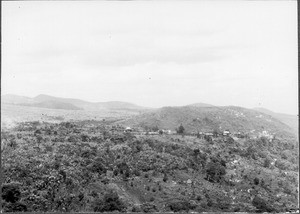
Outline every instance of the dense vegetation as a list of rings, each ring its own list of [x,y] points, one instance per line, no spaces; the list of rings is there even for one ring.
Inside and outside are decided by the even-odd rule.
[[[184,136],[183,131],[178,135],[163,135],[149,136],[124,133],[121,128],[116,128],[108,121],[82,121],[80,122],[65,122],[57,124],[34,122],[22,123],[12,129],[1,132],[2,156],[4,183],[2,187],[2,198],[4,202],[4,211],[95,211],[99,212],[112,211],[152,212],[157,211],[236,211],[259,212],[282,212],[297,207],[298,195],[297,189],[298,183],[298,158],[296,141],[286,140],[279,137],[270,141],[266,138],[250,139],[234,139],[230,137],[218,137],[208,140],[200,139],[195,136]]]

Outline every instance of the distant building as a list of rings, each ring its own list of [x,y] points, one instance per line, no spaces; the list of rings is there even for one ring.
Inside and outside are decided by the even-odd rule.
[[[163,130],[165,129],[162,130],[163,134],[168,134],[169,135],[174,133],[170,130]]]
[[[192,180],[190,179],[189,179],[185,182],[188,184],[192,184]]]
[[[197,138],[202,139],[204,139],[204,133],[203,132],[199,132],[196,134]]]
[[[126,127],[124,131],[126,133],[132,132],[133,131],[132,128],[128,127]]]
[[[274,139],[274,135],[271,134],[267,131],[265,130],[258,134],[258,137],[265,137],[269,140],[270,140]]]
[[[223,136],[229,136],[230,135],[230,131],[228,130],[224,130],[223,132]]]
[[[234,134],[235,137],[240,138],[244,138],[247,136],[245,134],[241,132],[238,132]]]

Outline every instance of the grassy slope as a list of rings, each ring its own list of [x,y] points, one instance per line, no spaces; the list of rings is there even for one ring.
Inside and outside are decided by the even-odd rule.
[[[261,108],[254,108],[254,110],[270,115],[275,118],[281,121],[291,127],[296,135],[298,135],[299,121],[298,116],[296,115],[292,115],[280,113],[276,113],[267,109]]]
[[[223,130],[228,129],[232,132],[236,132],[240,131],[245,132],[249,132],[253,130],[256,134],[262,130],[266,130],[272,133],[278,134],[276,135],[294,137],[293,131],[290,127],[280,121],[269,115],[252,110],[239,107],[235,107],[231,106],[227,107],[195,107],[187,106],[185,107],[165,107],[153,112],[140,115],[122,122],[122,124],[140,127],[141,126],[155,127],[174,130],[181,124],[183,125],[187,132],[208,131],[212,131],[215,129]]]

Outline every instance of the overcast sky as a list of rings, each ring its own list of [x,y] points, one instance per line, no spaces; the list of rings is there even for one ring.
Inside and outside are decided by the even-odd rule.
[[[185,105],[199,102],[217,105],[235,105],[249,108],[262,107],[278,112],[298,114],[297,9],[297,1],[178,1],[99,1],[67,1],[63,2],[53,1],[3,1],[2,6],[2,94],[14,94],[33,97],[40,94],[83,99],[89,101],[128,101],[142,106],[155,107]]]

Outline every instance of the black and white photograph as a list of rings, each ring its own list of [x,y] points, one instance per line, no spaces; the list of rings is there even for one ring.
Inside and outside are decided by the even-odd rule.
[[[0,174],[1,196],[0,212],[104,213],[224,213],[299,213],[299,195],[298,40],[297,1],[249,0],[214,1],[200,0],[182,0],[68,1],[1,1],[1,165]]]

